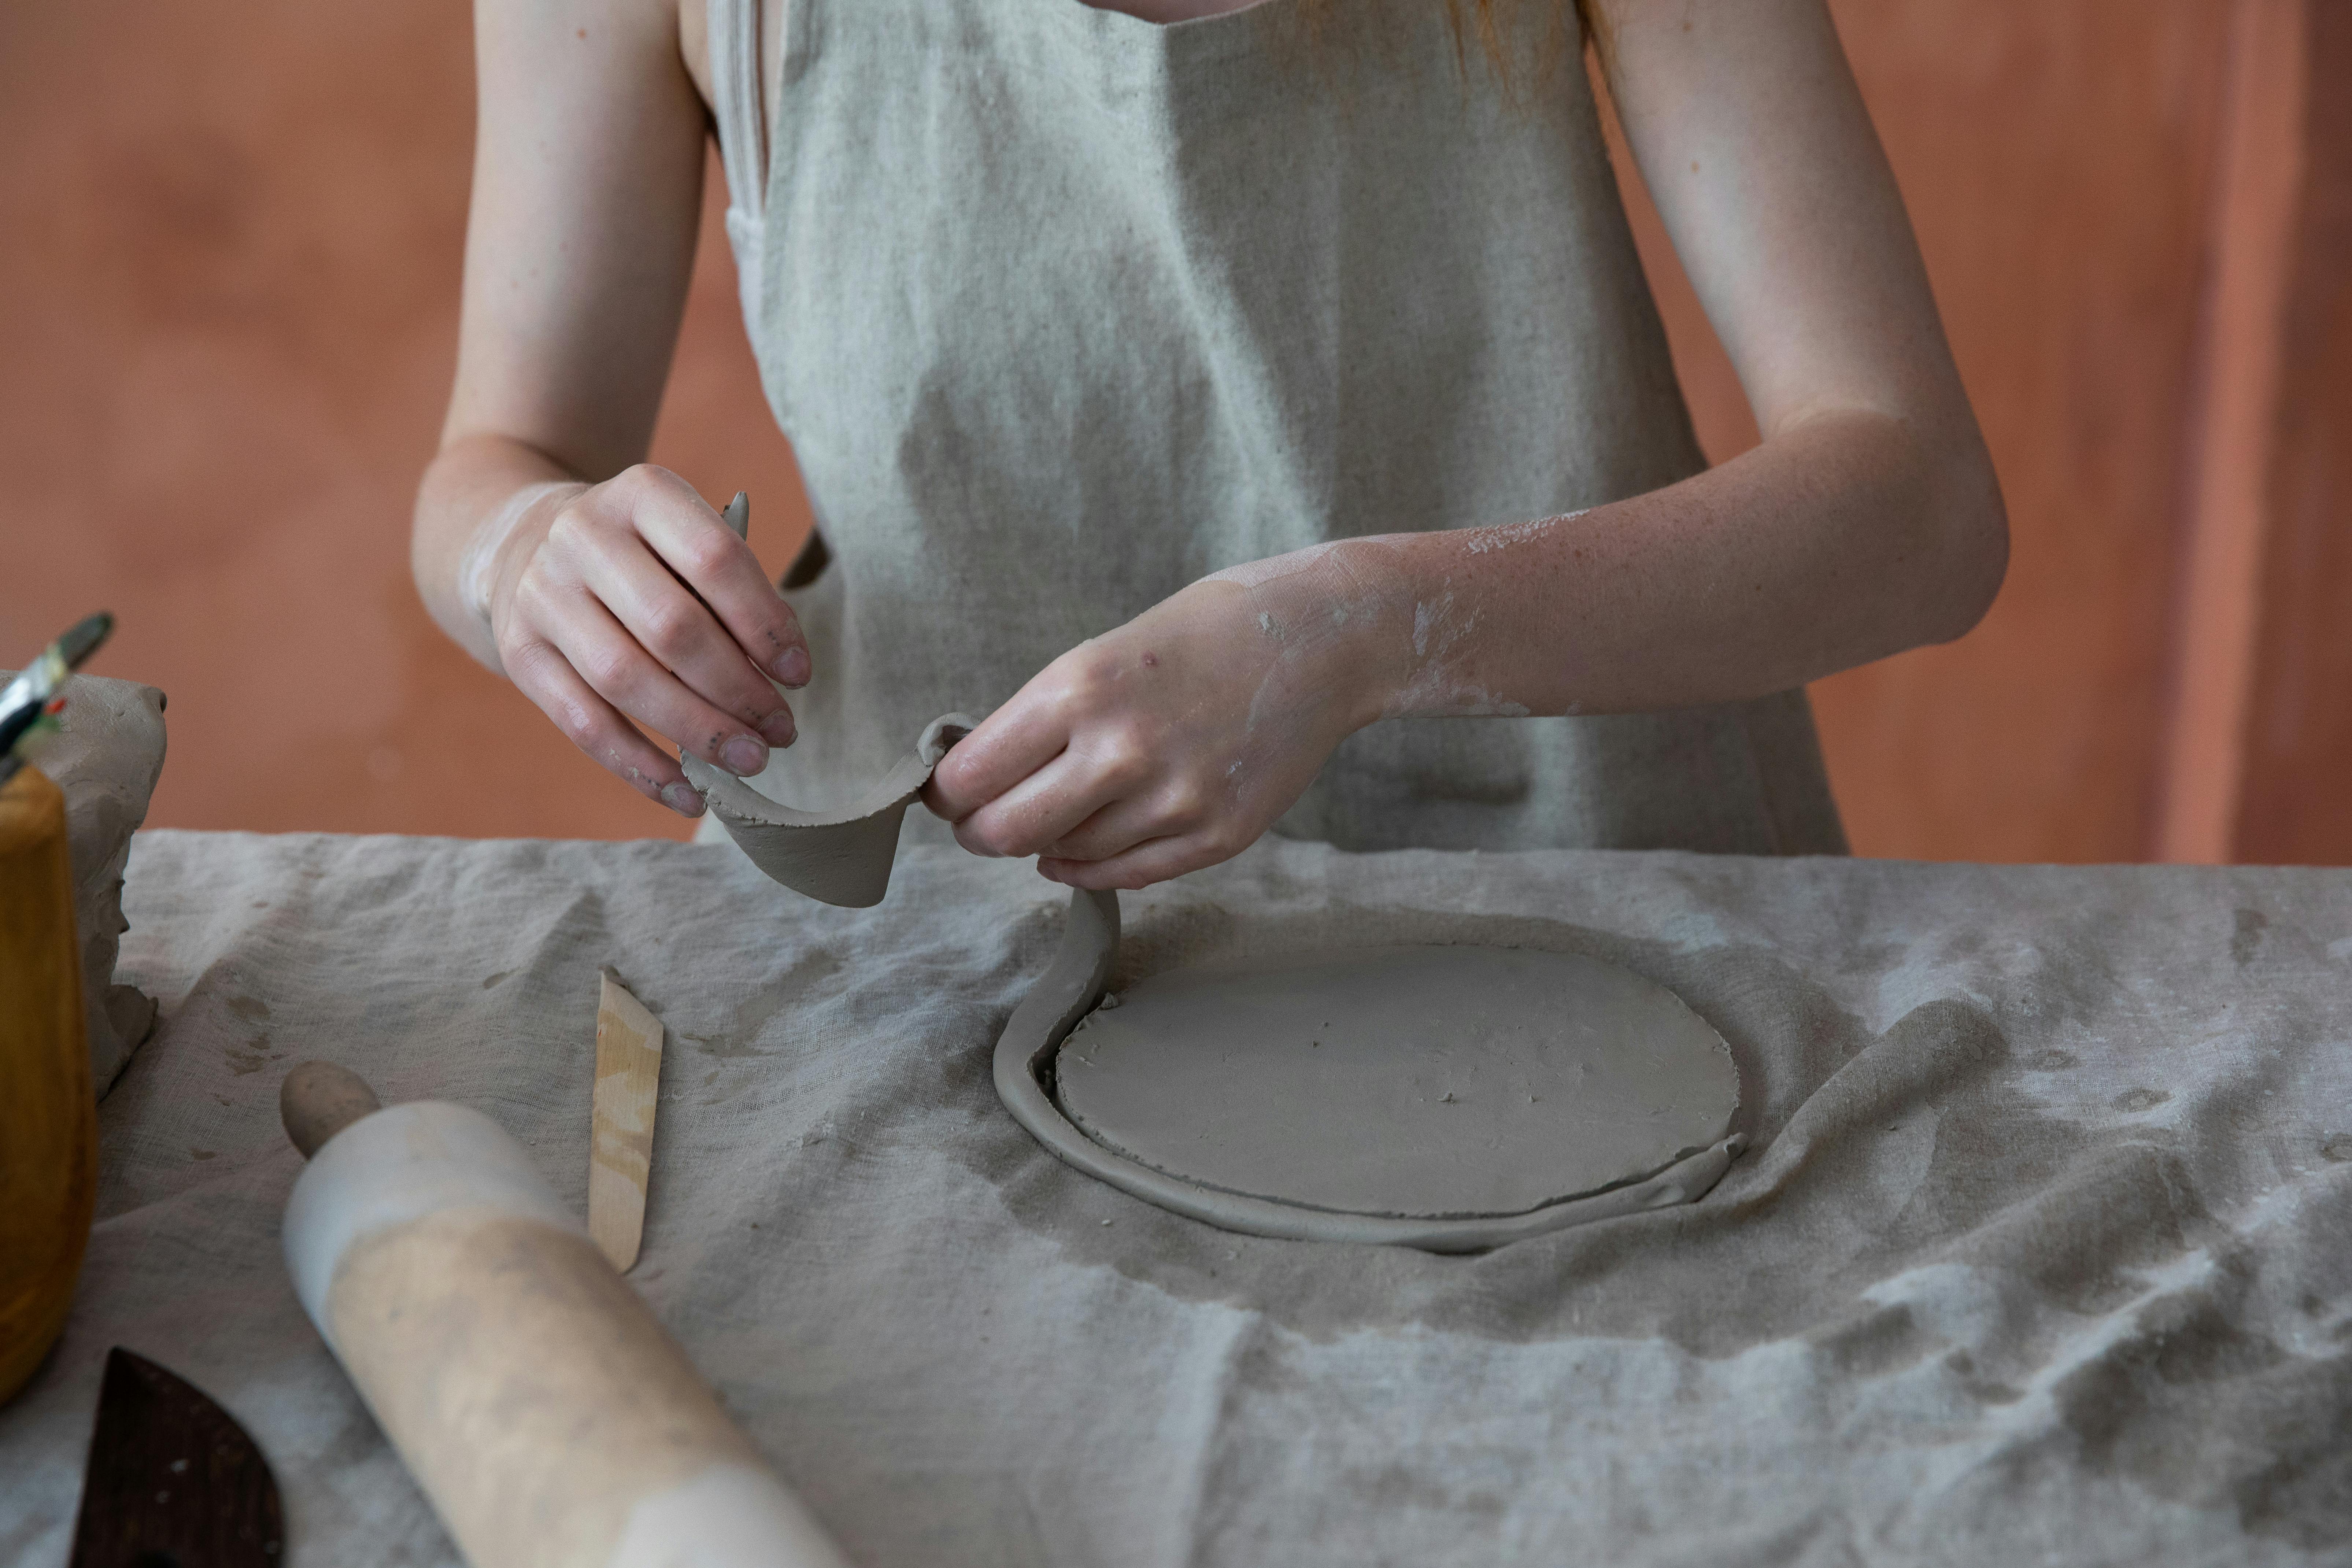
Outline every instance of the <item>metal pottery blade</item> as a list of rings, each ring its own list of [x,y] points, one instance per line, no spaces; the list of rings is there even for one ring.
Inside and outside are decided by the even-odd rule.
[[[168,1371],[119,1346],[110,1352],[103,1379],[69,1568],[272,1568],[282,1563],[282,1521],[279,1496],[262,1453],[240,1426],[207,1396]]]

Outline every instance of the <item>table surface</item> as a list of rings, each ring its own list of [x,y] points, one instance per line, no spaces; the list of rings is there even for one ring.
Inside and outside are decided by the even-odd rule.
[[[2008,868],[1612,853],[1350,855],[1289,842],[1128,900],[1118,983],[1199,958],[1385,942],[1477,941],[1599,954],[1672,986],[1722,1032],[1741,1066],[1750,1151],[1705,1201],[1463,1257],[1239,1237],[1155,1210],[1057,1163],[1009,1120],[990,1086],[992,1042],[1059,937],[1065,895],[1023,865],[913,847],[880,908],[839,911],[774,888],[729,847],[148,833],[131,855],[121,973],[161,999],[163,1020],[102,1105],[100,1215],[67,1337],[0,1423],[0,1563],[63,1563],[103,1354],[121,1343],[182,1373],[240,1418],[276,1468],[297,1566],[451,1563],[448,1542],[293,1300],[278,1249],[278,1215],[299,1164],[275,1114],[283,1070],[313,1056],[357,1068],[386,1098],[470,1103],[514,1131],[583,1209],[597,971],[611,963],[669,1031],[645,1253],[631,1279],[855,1561],[866,1564],[1539,1563],[2352,1563],[2352,872],[2264,868]]]

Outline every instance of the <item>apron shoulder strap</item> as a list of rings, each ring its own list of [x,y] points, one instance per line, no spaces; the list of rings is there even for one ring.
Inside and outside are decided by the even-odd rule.
[[[762,218],[767,169],[760,50],[761,0],[708,0],[708,31],[713,111],[731,208],[755,226]]]

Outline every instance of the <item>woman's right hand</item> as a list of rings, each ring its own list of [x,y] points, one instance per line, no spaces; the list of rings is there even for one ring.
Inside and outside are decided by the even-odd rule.
[[[748,774],[794,734],[793,718],[769,678],[794,686],[809,679],[808,649],[795,618],[741,542],[683,480],[644,463],[658,419],[698,251],[710,121],[688,61],[707,52],[686,30],[702,9],[663,0],[480,0],[473,8],[478,111],[456,375],[439,450],[421,482],[411,540],[412,571],[429,612],[470,654],[505,673],[591,757],[637,789],[689,816],[703,807],[675,760],[644,732],[657,731],[719,767]]]
[[[752,553],[690,486],[666,469],[640,463],[597,485],[546,485],[514,516],[485,526],[505,533],[482,540],[475,610],[485,616],[503,670],[586,754],[641,792],[690,818],[704,805],[672,756],[651,742],[638,726],[671,738],[686,750],[740,777],[760,773],[772,748],[793,743],[794,716],[770,679],[795,689],[812,674],[808,647],[794,614]]]

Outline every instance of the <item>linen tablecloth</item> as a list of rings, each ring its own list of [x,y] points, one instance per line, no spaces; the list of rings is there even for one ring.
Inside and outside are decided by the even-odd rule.
[[[1673,987],[1725,1035],[1741,1067],[1750,1151],[1706,1200],[1462,1257],[1241,1237],[1155,1210],[1057,1163],[1003,1112],[989,1080],[994,1037],[1057,942],[1066,896],[1023,865],[910,847],[881,907],[845,912],[771,885],[730,847],[142,833],[131,859],[122,977],[160,999],[163,1019],[102,1105],[100,1215],[67,1337],[0,1423],[0,1563],[63,1563],[104,1352],[119,1342],[170,1366],[219,1399],[257,1438],[281,1482],[296,1568],[449,1563],[449,1542],[293,1300],[278,1249],[279,1211],[299,1165],[275,1109],[283,1070],[314,1056],[358,1068],[388,1101],[436,1097],[477,1106],[524,1140],[559,1191],[584,1197],[597,972],[613,965],[669,1032],[639,1290],[854,1561],[866,1564],[2013,1563],[2352,1563],[2352,871],[2016,868],[1607,852],[1352,855],[1287,842],[1127,900],[1119,983],[1198,957],[1362,942],[1480,941],[1597,953]]]

